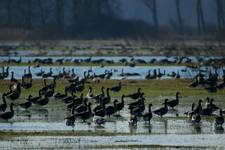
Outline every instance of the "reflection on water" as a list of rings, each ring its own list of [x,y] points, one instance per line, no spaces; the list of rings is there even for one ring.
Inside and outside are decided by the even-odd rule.
[[[194,125],[187,121],[187,118],[179,117],[175,117],[174,114],[170,114],[166,117],[161,118],[161,117],[154,116],[150,124],[139,119],[137,126],[129,126],[127,119],[126,111],[121,111],[121,117],[115,116],[106,119],[107,121],[104,126],[97,126],[92,123],[85,123],[79,119],[75,123],[75,127],[67,126],[64,120],[65,114],[63,110],[57,109],[40,109],[36,108],[28,111],[16,111],[16,115],[11,122],[0,122],[0,131],[69,131],[75,133],[83,132],[84,131],[93,133],[127,133],[131,135],[102,137],[97,136],[71,137],[65,136],[67,137],[48,137],[21,137],[9,139],[8,138],[0,140],[0,149],[7,148],[21,148],[19,149],[29,148],[33,149],[41,147],[42,148],[52,148],[56,149],[65,148],[72,149],[81,147],[81,148],[97,146],[118,145],[148,145],[191,146],[195,147],[204,146],[208,147],[212,146],[219,147],[225,147],[224,143],[225,137],[223,128],[214,128],[214,123],[207,119],[202,119],[202,123],[199,125]],[[173,113],[177,113],[177,109],[170,112]],[[29,113],[31,118],[26,117]]]
[[[154,116],[150,123],[143,121],[141,117],[138,120],[137,126],[129,126],[127,119],[128,114],[126,113],[127,111],[125,110],[121,112],[121,117],[111,116],[110,118],[106,117],[106,123],[102,126],[98,126],[93,123],[91,119],[84,123],[82,120],[75,120],[75,127],[67,126],[64,118],[67,116],[63,109],[39,109],[35,108],[28,111],[17,110],[14,118],[8,122],[1,120],[0,126],[0,130],[9,131],[13,130],[14,131],[73,131],[71,130],[78,131],[90,131],[97,132],[101,131],[111,133],[123,133],[140,134],[144,133],[159,134],[213,134],[219,130],[214,129],[214,123],[212,120],[208,120],[203,118],[200,125],[194,125],[188,121],[188,118],[184,117],[176,117],[173,111],[165,117],[160,117]],[[222,129],[218,131],[223,131]],[[174,111],[177,113],[177,110]]]

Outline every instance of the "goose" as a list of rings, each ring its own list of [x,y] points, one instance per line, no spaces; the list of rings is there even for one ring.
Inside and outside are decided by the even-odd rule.
[[[203,113],[202,110],[202,104],[201,106],[202,100],[199,100],[198,105],[196,109],[193,111],[197,114],[202,114]]]
[[[179,104],[179,97],[180,93],[178,91],[176,94],[176,98],[177,99],[173,100],[167,102],[168,106],[169,106],[173,109],[175,107]]]
[[[135,107],[131,109],[131,112],[136,115],[136,116],[141,117],[143,112],[144,112],[145,108],[144,99],[145,101],[144,97],[143,99],[140,99],[140,103],[137,103],[139,104]]]
[[[214,101],[214,99],[211,99],[210,102],[209,106],[212,110],[213,112],[219,109],[220,108],[213,103]]]
[[[137,122],[138,122],[137,116],[132,113],[132,111],[131,109],[128,117],[128,122],[130,126],[137,126]]]
[[[49,98],[45,96],[46,97],[42,98],[35,102],[35,104],[37,104],[41,106],[47,105],[49,101]]]
[[[222,126],[224,122],[223,111],[221,110],[220,109],[219,116],[216,117],[215,121],[215,125],[218,126]]]
[[[205,99],[207,100],[205,104],[206,109],[207,108],[210,108],[210,98],[208,97]]]
[[[105,108],[106,114],[108,117],[109,117],[114,114],[116,113],[116,106],[117,100],[114,100],[114,105],[112,106],[108,106]]]
[[[201,115],[197,113],[194,113],[191,118],[191,122],[195,124],[199,124],[201,121]]]
[[[62,99],[66,97],[67,97],[68,93],[66,88],[64,91],[65,94],[57,93],[54,94],[55,101],[56,100]]]
[[[166,114],[167,114],[168,110],[167,104],[168,100],[169,99],[165,99],[164,107],[161,108],[154,111],[155,114],[161,116],[161,117]]]
[[[100,98],[100,104],[96,105],[93,109],[93,112],[103,109],[103,105],[105,105],[105,104],[102,100],[102,98]]]
[[[122,85],[121,81],[120,81],[118,86],[112,87],[110,90],[114,92],[119,92],[121,90],[122,86]]]
[[[7,98],[12,99],[10,100],[15,100],[19,98],[21,93],[21,85],[22,84],[18,83],[14,85],[12,85],[10,86],[10,90],[7,94]],[[15,89],[14,91],[12,88],[13,86]]]
[[[93,93],[92,87],[89,87],[88,94],[87,92],[86,98],[89,99],[93,99],[94,96]]]
[[[40,98],[41,100],[41,91],[39,89],[39,96],[35,97],[33,97],[32,95],[28,95],[30,96],[30,101],[35,104]]]
[[[52,97],[53,96],[55,92],[55,88],[53,87],[54,88],[49,88],[44,94],[44,96],[48,97]]]
[[[76,96],[72,93],[72,95],[70,96],[68,96],[60,100],[67,104],[73,102],[73,101]]]
[[[99,109],[95,110],[97,109],[93,109],[94,115],[98,116],[103,117],[106,115],[105,105],[104,102],[101,109]]]
[[[110,89],[108,87],[106,91],[106,96],[101,98],[103,99],[102,100],[104,104],[107,104],[111,102],[111,98],[109,92]]]
[[[25,69],[24,72],[24,73],[23,77],[28,78],[32,78],[32,74],[31,71],[30,66],[28,66],[28,72],[27,74]]]
[[[67,107],[68,110],[74,109],[82,104],[84,100],[83,95],[83,93],[81,93],[80,97],[76,98],[75,99],[75,95],[71,103],[68,104]],[[87,100],[86,99],[86,101],[87,101]]]
[[[124,108],[124,99],[125,95],[122,95],[121,102],[120,103],[116,103],[116,107],[117,113],[118,111],[120,115],[120,111]]]
[[[43,76],[44,72],[45,73],[41,68],[41,71],[37,73],[36,72],[36,76]]]
[[[9,80],[13,83],[18,83],[18,80],[14,78],[14,72],[12,70],[11,75],[11,80]]]
[[[93,97],[96,101],[96,102],[100,102],[100,98],[104,97],[105,93],[104,92],[104,87],[102,87],[101,90],[102,93],[98,95]]]
[[[19,104],[19,105],[21,108],[26,109],[30,108],[32,105],[31,98],[32,96],[30,94],[27,100],[29,101]]]
[[[73,114],[72,116],[64,118],[65,121],[66,119],[66,125],[69,126],[74,126],[74,125],[76,118]]]
[[[132,99],[139,99],[137,98],[141,97],[142,92],[141,94],[141,88],[138,88],[138,89],[137,93],[130,94],[125,97],[128,97]]]
[[[42,74],[42,78],[47,78],[52,76],[53,72],[52,73],[52,69],[51,67],[48,73],[46,73]]]
[[[0,115],[0,119],[1,118],[5,120],[8,120],[12,118],[14,116],[14,112],[13,108],[14,104],[12,102],[10,105],[10,111],[8,112],[6,112]]]
[[[191,111],[189,112],[188,112],[183,113],[191,119],[192,115],[196,112],[194,112],[195,103],[192,103]]]
[[[93,120],[94,123],[99,126],[104,125],[106,121],[105,119],[99,116],[94,115]]]
[[[143,116],[143,120],[146,122],[147,120],[150,124],[151,117],[152,119],[152,114],[151,110],[152,104],[149,104],[149,108],[148,112],[142,115]]]
[[[139,106],[139,104],[141,104],[143,97],[142,99],[142,95],[141,98],[140,98],[135,102],[133,102],[128,104],[128,109],[133,109]]]
[[[74,111],[79,112],[77,113],[82,112],[86,110],[87,110],[87,106],[88,106],[86,97],[83,101],[83,103],[75,108]]]
[[[82,122],[84,122],[88,119],[91,118],[92,114],[91,107],[91,103],[88,103],[88,110],[87,110],[83,112],[75,113],[74,116],[79,118],[84,121]]]
[[[3,112],[5,111],[7,107],[6,98],[6,93],[3,93],[2,97],[3,101],[3,104],[0,105],[0,111]]]
[[[28,78],[29,80],[30,81],[25,81],[25,77],[22,77],[22,84],[21,85],[24,89],[28,89],[32,87],[32,78]]]

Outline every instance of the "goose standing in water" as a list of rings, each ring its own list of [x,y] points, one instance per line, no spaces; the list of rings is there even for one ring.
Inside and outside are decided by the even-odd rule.
[[[215,122],[215,126],[217,127],[222,126],[224,122],[223,111],[221,110],[220,109],[219,116],[216,117]]]
[[[6,98],[6,94],[4,92],[2,96],[3,102],[4,103],[0,105],[0,111],[3,112],[5,111],[7,107]]]
[[[91,118],[92,114],[91,107],[91,103],[88,103],[88,109],[85,111],[73,114],[75,115],[74,116],[79,118],[84,121],[82,122],[84,122],[88,119]]]
[[[35,102],[35,104],[37,104],[41,106],[47,105],[49,101],[49,98],[45,96],[46,97],[42,98]]]
[[[168,99],[165,99],[164,107],[161,108],[154,111],[155,114],[161,117],[166,114],[167,114],[168,110],[168,106],[167,105]]]
[[[136,115],[134,114],[133,113],[131,109],[130,112],[128,119],[128,122],[130,126],[137,126],[138,119]]]
[[[93,120],[94,123],[99,126],[104,125],[106,121],[105,119],[99,116],[94,115]]]
[[[101,90],[102,93],[93,97],[96,101],[97,102],[99,103],[100,102],[100,98],[104,97],[105,95],[104,91],[104,87],[102,87]]]
[[[12,102],[10,105],[10,111],[8,112],[6,112],[0,115],[0,119],[1,118],[5,120],[8,120],[12,118],[14,116],[14,112],[13,108],[14,104]]]
[[[102,101],[106,104],[107,104],[111,102],[111,98],[109,92],[110,89],[108,87],[106,91],[106,96],[104,97],[102,97]]]
[[[168,106],[170,106],[173,110],[174,108],[175,107],[179,104],[179,97],[180,93],[178,91],[176,94],[176,98],[177,99],[173,100],[167,102]]]
[[[125,95],[122,95],[121,102],[120,103],[116,103],[116,111],[119,112],[120,115],[120,111],[124,108],[124,99]]]
[[[30,94],[26,102],[19,104],[20,107],[24,109],[27,109],[31,107],[32,105],[32,101],[31,100],[32,96]]]
[[[114,105],[112,106],[108,106],[105,108],[106,114],[108,117],[109,117],[114,114],[115,114],[117,110],[116,109],[116,105],[118,101],[119,100],[114,100]]]
[[[14,78],[14,72],[12,70],[11,75],[11,81],[10,79],[11,83],[18,83],[18,80]]]
[[[200,116],[203,112],[202,105],[201,106],[202,100],[199,100],[198,105],[196,109],[193,111],[197,114],[200,114]]]
[[[143,114],[143,119],[146,123],[147,120],[150,124],[150,120],[152,119],[152,114],[151,110],[152,104],[149,104],[149,108],[147,113]]]

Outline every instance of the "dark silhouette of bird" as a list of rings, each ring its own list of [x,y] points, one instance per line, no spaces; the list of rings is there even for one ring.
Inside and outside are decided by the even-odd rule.
[[[168,99],[165,99],[164,107],[161,108],[154,111],[155,114],[161,116],[161,117],[166,114],[167,114],[168,110],[168,108],[167,103]]]
[[[120,81],[118,86],[116,86],[109,89],[114,92],[119,92],[121,90],[122,86],[122,85],[121,81]]]
[[[222,126],[224,122],[223,111],[221,110],[220,109],[219,116],[216,117],[215,121],[215,125],[218,126]]]
[[[6,94],[4,92],[2,96],[3,102],[4,103],[0,105],[0,111],[4,112],[5,111],[7,107],[6,98]]]
[[[150,124],[150,120],[152,119],[152,114],[151,110],[152,104],[149,104],[148,108],[149,106],[148,110],[149,111],[141,116],[143,116],[143,120],[146,122],[147,120]]]
[[[172,108],[176,107],[179,103],[179,97],[180,93],[178,91],[176,94],[176,99],[172,100],[167,102],[168,106],[170,106]]]
[[[14,116],[14,112],[13,108],[14,104],[12,102],[10,105],[10,111],[8,112],[6,112],[0,115],[0,119],[1,118],[5,120],[8,120],[12,118]]]

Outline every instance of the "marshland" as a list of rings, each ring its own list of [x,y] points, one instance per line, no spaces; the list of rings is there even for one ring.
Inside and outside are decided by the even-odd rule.
[[[225,149],[224,123],[225,107],[225,46],[224,42],[225,24],[225,0],[128,0],[94,0],[73,0],[69,1],[61,0],[36,1],[32,0],[0,0],[0,7],[0,149]]]

